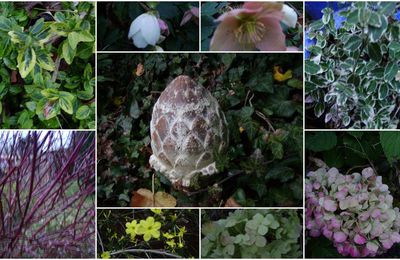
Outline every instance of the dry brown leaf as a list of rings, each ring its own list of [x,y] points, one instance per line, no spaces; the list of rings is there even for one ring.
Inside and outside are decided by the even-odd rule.
[[[139,77],[140,76],[144,73],[144,68],[143,64],[139,63],[136,68],[135,75]]]
[[[133,192],[133,195],[131,199],[131,207],[175,207],[176,205],[176,199],[171,195],[167,193],[163,192],[158,192],[154,194],[154,201],[153,198],[153,194],[150,190],[142,188],[138,190]]]
[[[230,197],[226,202],[224,206],[225,207],[241,207],[241,205],[236,202],[236,200],[232,197]]]

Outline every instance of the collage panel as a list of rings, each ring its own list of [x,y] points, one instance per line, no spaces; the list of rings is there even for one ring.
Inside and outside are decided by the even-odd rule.
[[[306,129],[322,129],[326,128],[335,129],[395,129],[400,127],[399,99],[400,87],[400,66],[399,62],[400,54],[400,5],[394,2],[305,2],[305,20],[305,77]]]
[[[115,51],[199,51],[199,1],[155,2],[150,2],[142,1],[140,2],[98,2],[97,15],[98,15],[97,26],[98,30],[97,45],[97,50],[102,52]]]
[[[0,134],[0,258],[95,258],[95,131],[6,131],[2,130]]]
[[[161,209],[154,208],[150,209],[97,209],[98,242],[97,247],[98,257],[105,258],[189,258],[199,258],[199,209]]]
[[[232,258],[261,258],[265,259],[276,258],[302,258],[303,252],[303,245],[302,210],[290,209],[204,209],[201,214],[202,225],[201,258]]]
[[[98,54],[98,92],[99,96],[98,111],[98,147],[97,202],[99,207],[117,207],[121,206],[144,207],[154,206],[159,207],[259,207],[264,206],[301,207],[303,195],[303,176],[302,151],[303,147],[302,94],[302,54],[150,54]]]
[[[303,51],[303,2],[253,2],[247,1],[243,2],[209,1],[201,3],[201,51],[276,51],[280,52],[291,51]]]
[[[306,209],[305,240],[306,258],[338,258],[349,257],[358,258],[365,257],[400,258],[400,181],[399,161],[400,157],[400,131],[372,131],[362,132],[358,131],[318,132],[306,131],[306,157],[305,202]]]
[[[95,129],[95,98],[94,94],[95,82],[95,2],[40,2],[0,2],[0,128],[5,129]]]

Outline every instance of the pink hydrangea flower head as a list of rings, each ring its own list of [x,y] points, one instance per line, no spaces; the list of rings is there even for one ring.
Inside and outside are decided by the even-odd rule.
[[[283,19],[285,15],[282,11],[284,5],[280,3],[266,2],[247,2],[240,8],[234,9],[221,15],[217,20],[219,23],[214,33],[210,43],[210,50],[217,51],[230,51],[253,50],[257,49],[264,51],[285,51],[287,48],[285,44],[285,36],[282,30],[280,23]]]

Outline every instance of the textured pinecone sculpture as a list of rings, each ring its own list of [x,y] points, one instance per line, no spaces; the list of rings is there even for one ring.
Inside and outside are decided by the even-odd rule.
[[[213,155],[216,152],[221,153],[228,144],[227,125],[225,117],[219,106],[218,102],[207,89],[197,84],[189,76],[177,76],[167,87],[162,93],[154,106],[152,116],[150,127],[151,133],[151,146],[154,154],[150,157],[150,164],[155,170],[159,171],[169,178],[174,185],[178,183],[184,187],[189,187],[191,178],[197,173],[201,173],[204,175],[210,175],[217,172]]]

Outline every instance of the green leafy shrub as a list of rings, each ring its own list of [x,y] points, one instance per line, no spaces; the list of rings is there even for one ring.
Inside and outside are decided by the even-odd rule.
[[[165,22],[168,27],[168,33],[164,34],[165,38],[162,42],[158,44],[163,50],[172,51],[184,50],[187,51],[199,51],[199,34],[198,17],[193,16],[189,21],[183,23],[184,16],[189,14],[191,8],[199,6],[197,2],[141,2],[114,2],[110,3],[102,2],[98,2],[98,51],[123,50],[143,50],[137,48],[132,44],[132,40],[128,40],[128,33],[132,21],[140,15],[152,9],[157,12],[160,19]]]
[[[197,210],[172,210],[156,209],[154,208],[150,210],[98,210],[98,255],[102,258],[111,258],[109,257],[124,258],[198,258],[199,252],[199,224],[198,220],[199,216]]]
[[[400,90],[399,56],[400,50],[400,23],[394,15],[399,4],[393,2],[355,2],[338,13],[344,21],[340,23],[340,19],[333,14],[333,10],[329,8],[324,9],[322,19],[312,22],[308,27],[308,36],[311,40],[315,40],[315,45],[308,48],[311,54],[310,59],[305,61],[307,115],[309,119],[307,123],[308,127],[351,128],[368,128],[372,129],[389,128],[397,128],[399,124],[398,101]]]
[[[0,124],[2,128],[94,128],[95,105],[94,98],[94,54],[94,3],[86,2],[75,3],[71,2],[53,3],[23,3],[1,2],[0,7],[0,79]]]
[[[295,210],[263,210],[236,210],[232,212],[225,218],[220,219],[216,221],[202,221],[202,257],[209,258],[302,258],[302,245],[301,241],[302,227],[299,216],[299,212]],[[204,211],[202,219],[209,218],[208,211]]]
[[[220,54],[209,55],[191,54],[160,54],[118,55],[100,54],[98,58],[99,73],[98,142],[98,204],[104,206],[127,206],[132,192],[141,188],[152,190],[152,174],[156,174],[154,185],[155,191],[164,191],[176,197],[178,206],[186,205],[199,206],[206,205],[217,206],[225,203],[230,198],[242,206],[302,206],[302,66],[301,55],[293,54],[288,55]],[[217,167],[220,173],[213,175],[208,179],[193,180],[191,190],[184,192],[176,190],[165,177],[151,169],[148,162],[151,155],[149,125],[153,106],[160,94],[172,79],[181,74],[187,75],[207,88],[218,101],[227,118],[230,137],[230,144],[227,153],[217,155]]]

